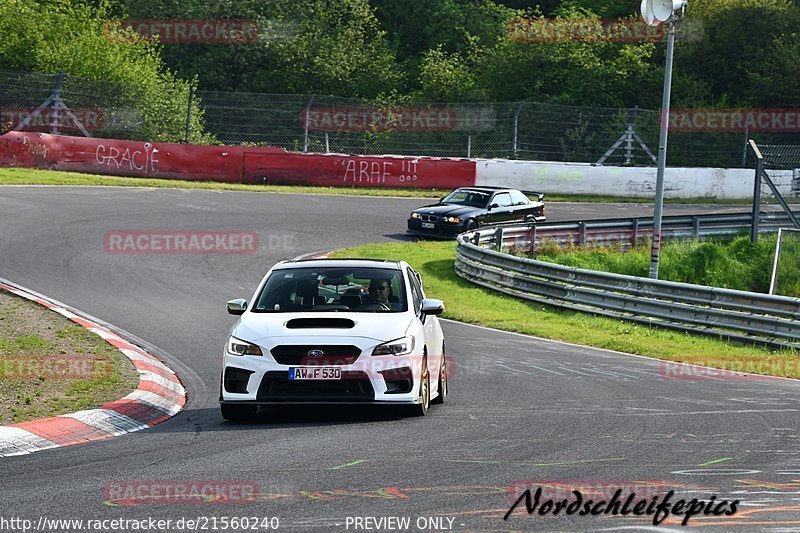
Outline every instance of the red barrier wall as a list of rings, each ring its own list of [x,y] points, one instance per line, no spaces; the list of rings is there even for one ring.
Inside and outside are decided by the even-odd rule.
[[[304,184],[312,180],[314,184],[330,186],[407,187],[434,188],[453,188],[475,184],[476,162],[470,160],[384,156],[310,155],[293,153],[271,154],[252,153],[248,151],[244,155],[244,182],[251,183]]]
[[[338,186],[450,188],[475,184],[476,164],[474,160],[388,156],[351,156],[291,153],[279,148],[261,147],[209,146],[86,138],[25,132],[10,132],[0,136],[0,166],[37,168],[125,176],[262,184],[292,184]]]

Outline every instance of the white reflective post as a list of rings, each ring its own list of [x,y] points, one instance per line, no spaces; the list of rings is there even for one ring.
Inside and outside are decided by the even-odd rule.
[[[652,240],[649,277],[654,279],[658,279],[663,204],[664,182],[667,148],[672,71],[675,34],[675,22],[674,17],[669,21],[665,77],[662,103],[660,136],[658,154],[658,164]]]

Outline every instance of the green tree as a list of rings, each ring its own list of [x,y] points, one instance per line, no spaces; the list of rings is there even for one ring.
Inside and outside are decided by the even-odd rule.
[[[523,99],[552,103],[620,107],[644,106],[652,102],[641,102],[641,97],[646,89],[654,87],[657,77],[652,65],[652,57],[656,47],[654,43],[629,43],[594,41],[581,41],[527,42],[522,38],[502,40],[484,55],[478,68],[478,83],[489,99],[505,101]],[[558,18],[600,21],[596,14],[584,9],[561,9]]]
[[[117,13],[131,19],[240,19],[257,21],[261,33],[255,42],[233,43],[172,43],[163,45],[163,58],[172,68],[185,75],[198,76],[202,89],[284,93],[310,93],[372,97],[400,88],[403,76],[372,8],[367,0],[312,0],[301,3],[285,0],[253,0],[209,2],[205,0],[119,0]]]
[[[415,95],[419,98],[430,101],[443,102],[454,102],[478,99],[480,95],[476,90],[475,76],[469,61],[457,52],[449,54],[438,47],[424,53],[421,61],[419,78],[420,88]]]
[[[109,10],[107,2],[87,2],[64,0],[5,0],[0,6],[0,32],[4,37],[0,42],[0,68],[48,73],[63,71],[67,74],[115,83],[111,95],[96,94],[98,102],[104,96],[112,100],[120,95],[119,91],[138,102],[141,110],[139,129],[141,136],[147,140],[174,141],[183,139],[190,82],[179,79],[163,65],[156,46],[141,40],[130,34],[115,34],[107,23]],[[199,132],[202,115],[198,107],[193,114],[195,132]]]
[[[702,32],[702,39],[683,43],[676,48],[676,79],[695,87],[704,86],[705,101],[700,99],[698,94],[687,94],[677,91],[675,95],[679,105],[702,105],[740,107],[768,107],[800,105],[800,93],[796,81],[800,59],[800,48],[797,29],[800,24],[800,4],[786,0],[703,0],[691,4],[687,16]]]

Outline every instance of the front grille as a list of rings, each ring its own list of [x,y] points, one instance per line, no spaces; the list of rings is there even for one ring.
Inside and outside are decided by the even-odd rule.
[[[429,222],[437,222],[439,219],[439,217],[435,215],[426,215],[422,214],[420,218],[422,221]]]
[[[230,367],[226,367],[224,375],[224,387],[227,392],[232,393],[247,393],[247,385],[250,377],[253,371]]]
[[[374,401],[374,390],[365,372],[342,372],[342,380],[288,380],[288,371],[270,371],[265,374],[258,391],[257,397],[258,401],[304,401],[308,402],[351,401]]]
[[[357,346],[347,345],[280,345],[272,348],[271,352],[277,363],[285,365],[318,365],[335,366],[352,364],[361,354],[361,350]],[[324,356],[313,357],[308,354],[313,350],[319,350],[323,352]]]

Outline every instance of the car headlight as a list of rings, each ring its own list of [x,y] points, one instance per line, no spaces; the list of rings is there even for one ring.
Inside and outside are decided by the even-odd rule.
[[[419,213],[414,212],[410,215],[412,219],[417,219],[421,218],[421,215]]]
[[[256,345],[239,339],[234,337],[230,337],[227,346],[227,354],[234,355],[240,356],[247,355],[262,356],[263,355],[261,349]]]
[[[374,348],[372,355],[374,356],[385,355],[393,355],[397,356],[410,354],[413,350],[415,345],[414,338],[410,336],[407,336],[402,338],[387,342]]]
[[[453,223],[461,223],[461,219],[457,217],[445,217],[442,219],[446,222]]]

